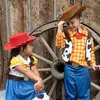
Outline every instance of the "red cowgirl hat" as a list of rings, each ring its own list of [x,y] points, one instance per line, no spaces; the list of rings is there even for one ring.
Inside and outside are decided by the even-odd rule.
[[[4,47],[5,50],[9,50],[19,47],[32,41],[36,39],[36,37],[34,36],[29,36],[28,33],[24,32],[20,32],[22,33],[17,33],[10,36],[10,40]]]

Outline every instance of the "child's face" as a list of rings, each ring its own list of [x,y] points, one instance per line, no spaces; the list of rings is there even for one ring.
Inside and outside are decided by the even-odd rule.
[[[67,24],[69,29],[73,31],[77,31],[77,30],[80,26],[81,21],[82,23],[82,18],[80,17],[75,17],[71,19],[67,22]]]
[[[24,48],[24,52],[27,56],[31,56],[33,51],[33,49],[32,42],[31,42],[27,44],[25,50]]]

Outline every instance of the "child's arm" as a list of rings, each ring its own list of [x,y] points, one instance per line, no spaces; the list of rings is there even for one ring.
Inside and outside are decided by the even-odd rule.
[[[41,78],[41,76],[40,76],[37,66],[38,68],[37,64],[35,64],[32,66],[31,67],[32,72],[36,74],[37,76]],[[37,93],[41,92],[44,88],[44,83],[42,87],[43,88],[38,88],[39,83],[37,82],[35,85],[36,91]]]
[[[37,63],[38,65],[38,60],[35,56],[31,56],[31,57],[34,61],[32,66],[31,64],[31,69],[33,73],[34,73],[38,76],[40,77],[40,74],[39,73]]]
[[[63,23],[64,25],[65,21],[60,21],[58,24],[58,28],[57,32],[58,34],[62,33],[63,29]]]
[[[35,73],[39,78],[40,76],[37,66],[38,68],[37,64],[33,64],[35,65],[31,66],[31,69],[33,73]]]
[[[95,57],[94,46],[94,42],[92,38],[92,42],[91,51],[91,59],[90,64],[93,66],[97,65],[96,64]]]
[[[42,79],[37,75],[30,70],[29,70],[25,68],[21,65],[19,65],[14,68],[17,70],[28,77],[29,78],[35,81],[41,81]]]
[[[34,88],[37,93],[41,92],[44,88],[44,85],[42,79],[37,75],[30,70],[27,69],[20,65],[18,66],[16,66],[15,69],[27,76],[29,78],[37,82],[34,84]]]
[[[100,65],[96,65],[96,62],[94,49],[94,42],[92,38],[92,42],[91,53],[91,59],[90,64],[93,68],[94,70],[99,69],[100,69]]]
[[[60,21],[58,24],[58,28],[56,36],[56,46],[59,48],[64,48],[65,46],[65,35],[63,31],[63,24],[66,22],[64,21]]]

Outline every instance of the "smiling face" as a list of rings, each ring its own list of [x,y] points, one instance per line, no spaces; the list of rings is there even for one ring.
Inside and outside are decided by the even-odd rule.
[[[80,24],[82,21],[82,17],[78,16],[75,16],[75,17],[71,19],[67,22],[68,28],[72,31],[77,31],[80,26]]]

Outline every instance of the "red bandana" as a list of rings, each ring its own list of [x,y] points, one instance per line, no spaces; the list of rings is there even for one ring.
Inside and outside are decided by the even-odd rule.
[[[79,33],[75,33],[74,36],[75,37],[78,39],[82,39],[85,35],[86,34]]]

